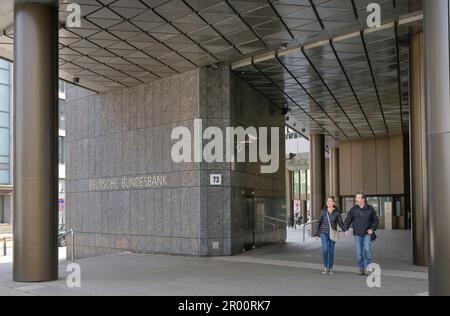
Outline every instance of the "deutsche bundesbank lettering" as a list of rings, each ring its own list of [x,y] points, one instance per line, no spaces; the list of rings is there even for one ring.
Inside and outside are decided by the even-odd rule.
[[[160,175],[156,176],[144,176],[124,177],[116,178],[94,179],[89,180],[89,191],[104,191],[108,190],[131,189],[142,189],[156,187],[164,187],[168,186],[167,179],[167,175]]]

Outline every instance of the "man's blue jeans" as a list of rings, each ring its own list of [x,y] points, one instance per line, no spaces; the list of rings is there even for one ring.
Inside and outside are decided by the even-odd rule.
[[[329,234],[326,234],[322,233],[320,237],[321,237],[323,254],[323,259],[324,267],[331,270],[333,268],[334,258],[335,242],[331,240]]]
[[[371,263],[372,258],[371,251],[371,236],[367,234],[363,237],[358,236],[354,236],[355,238],[356,253],[356,257],[360,270],[364,269],[365,271],[367,268]]]

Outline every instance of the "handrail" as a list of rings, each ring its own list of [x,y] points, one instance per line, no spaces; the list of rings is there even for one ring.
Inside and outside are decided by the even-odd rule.
[[[272,229],[273,230],[264,230],[257,232],[255,226],[255,230],[254,233],[264,233],[271,232],[272,234],[272,240],[274,240],[276,228],[278,226],[274,223],[266,222],[267,221],[256,220],[255,223],[259,223],[265,225],[271,225]],[[254,247],[256,246],[254,245],[253,245]]]
[[[275,217],[271,217],[271,216],[266,215],[263,217],[277,222],[279,222],[285,224],[286,222],[286,220],[284,219],[280,219]]]
[[[306,226],[312,225],[313,224],[319,221],[317,220],[313,220],[315,221],[311,221],[307,223],[305,223],[301,225],[303,228],[303,242],[305,242],[305,238]]]
[[[59,240],[65,239],[68,235],[72,235],[71,255],[72,262],[74,262],[74,252],[75,236],[75,232],[72,228],[71,230],[63,234],[58,237]]]
[[[72,262],[74,262],[74,252],[75,236],[75,232],[72,228],[71,230],[65,233],[58,236],[58,239],[59,241],[65,238],[69,235],[72,235],[72,239],[71,256]],[[0,238],[3,242],[3,256],[7,256],[7,242],[10,241],[14,240],[14,238],[10,237],[4,237]]]
[[[264,221],[258,220],[256,220],[255,223],[256,223],[271,225],[274,231],[275,227],[276,229],[276,224]],[[266,231],[261,231],[264,232]]]

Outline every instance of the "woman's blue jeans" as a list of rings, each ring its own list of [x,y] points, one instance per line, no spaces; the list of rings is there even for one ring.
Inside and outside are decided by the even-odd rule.
[[[323,258],[324,267],[331,270],[333,267],[334,262],[334,258],[335,242],[330,239],[330,235],[322,233],[320,236],[322,242]]]

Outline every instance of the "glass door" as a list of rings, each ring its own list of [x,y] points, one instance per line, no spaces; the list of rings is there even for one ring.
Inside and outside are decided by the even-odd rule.
[[[4,196],[0,196],[0,224],[3,224],[5,220],[4,203]]]
[[[255,248],[255,201],[254,197],[253,190],[245,190],[244,194],[245,204],[245,211],[243,215],[244,229],[244,234],[245,238],[244,243],[244,250],[247,251],[251,250]]]

